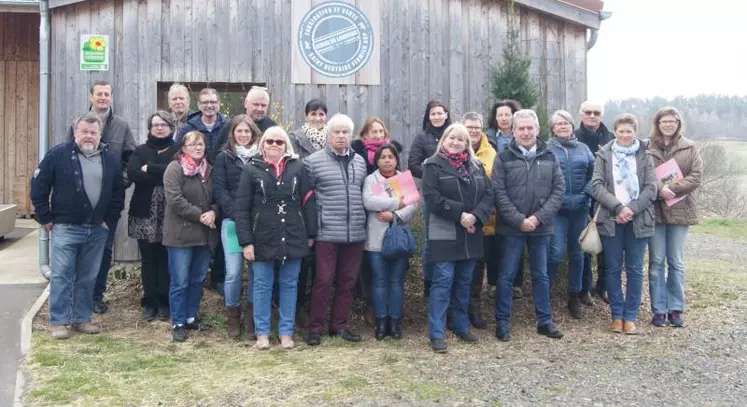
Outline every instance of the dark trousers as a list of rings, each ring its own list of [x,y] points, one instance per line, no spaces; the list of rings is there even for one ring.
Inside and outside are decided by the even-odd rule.
[[[314,249],[312,249],[311,253],[302,259],[298,282],[297,293],[297,307],[299,308],[307,306],[309,296],[307,292],[311,291],[315,273],[316,265],[315,263],[316,257],[314,253]]]
[[[114,239],[116,234],[116,225],[109,229],[107,239],[104,248],[102,259],[94,287],[93,298],[94,301],[103,301],[105,290],[106,292],[109,271],[112,264],[113,250]]]
[[[150,243],[146,240],[138,240],[138,247],[140,252],[142,265],[141,268],[141,278],[143,289],[143,296],[141,300],[141,305],[151,307],[169,307],[169,289],[168,250],[160,243]]]
[[[309,332],[321,334],[324,328],[327,311],[328,299],[333,283],[335,287],[331,312],[330,332],[338,332],[348,328],[348,322],[353,299],[354,290],[357,281],[363,254],[364,244],[337,244],[321,242],[316,242],[316,273],[313,285],[311,301]]]
[[[474,265],[473,277],[471,287],[471,297],[479,297],[482,291],[485,274],[487,274],[488,284],[495,285],[498,277],[498,272],[500,264],[500,248],[498,236],[484,236],[483,241],[483,247],[484,253],[483,258]]]
[[[211,255],[212,255],[210,269],[210,282],[214,284],[218,283],[222,284],[225,283],[226,272],[225,265],[225,257],[222,243],[222,239],[217,239],[217,245]],[[218,231],[221,231],[221,222],[216,222],[216,227]]]

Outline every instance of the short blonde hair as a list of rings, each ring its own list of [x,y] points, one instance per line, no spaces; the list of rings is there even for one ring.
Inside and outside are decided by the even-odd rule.
[[[438,143],[436,151],[435,156],[439,154],[441,150],[446,139],[453,134],[457,135],[462,137],[465,142],[466,146],[465,151],[468,151],[470,158],[470,160],[474,160],[475,158],[474,150],[472,148],[468,130],[462,123],[455,123],[448,126],[444,132]]]
[[[270,97],[269,94],[266,89],[267,88],[262,87],[254,86],[248,92],[245,98],[245,101],[261,99],[267,100],[269,104]]]
[[[341,113],[337,113],[330,118],[327,123],[327,127],[330,133],[334,129],[338,127],[342,127],[348,129],[351,135],[352,135],[354,128],[354,123],[352,119],[348,116]]]
[[[258,148],[262,156],[264,157],[264,151],[265,141],[269,136],[278,137],[282,138],[285,143],[285,153],[288,154],[295,155],[294,150],[289,137],[286,131],[282,127],[278,126],[272,126],[266,130],[260,139]]]

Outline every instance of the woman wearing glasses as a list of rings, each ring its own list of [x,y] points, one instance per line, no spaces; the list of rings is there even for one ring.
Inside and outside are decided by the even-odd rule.
[[[295,329],[296,293],[301,261],[308,253],[316,232],[316,215],[314,195],[310,190],[309,178],[300,159],[295,155],[288,136],[281,127],[275,126],[266,130],[259,142],[260,154],[252,157],[248,164],[244,166],[240,181],[233,210],[235,216],[239,245],[243,246],[243,255],[248,261],[253,262],[254,318],[258,349],[264,350],[269,348],[270,319],[272,311],[271,302],[276,268],[278,269],[279,307],[278,331],[282,349],[294,348],[293,334]]]
[[[230,239],[236,239],[230,231],[234,225],[235,217],[233,206],[243,168],[258,151],[259,140],[261,136],[261,131],[250,117],[244,113],[234,117],[231,121],[228,141],[216,158],[213,195],[220,208],[223,219],[221,223],[221,240],[224,253],[226,274],[224,289],[224,295],[227,319],[227,331],[229,338],[236,339],[240,336],[241,307],[241,294],[244,263],[244,258],[241,252],[232,252]],[[252,300],[253,296],[251,266],[249,266],[249,281],[247,289],[247,313],[245,321],[245,329],[249,335],[254,335]]]
[[[163,230],[163,244],[167,247],[170,279],[169,300],[172,319],[172,340],[180,342],[187,340],[186,329],[199,330],[201,326],[198,319],[198,315],[202,294],[202,289],[207,273],[211,250],[217,243],[217,238],[215,222],[218,215],[218,205],[213,201],[211,168],[206,157],[207,144],[204,135],[198,131],[190,131],[184,135],[180,151],[166,169],[164,175],[164,185],[166,204]]]
[[[129,208],[128,228],[129,236],[137,240],[142,263],[141,272],[143,295],[141,302],[143,309],[143,317],[148,323],[157,317],[162,320],[169,319],[169,292],[168,253],[162,243],[165,206],[166,206],[163,179],[165,170],[179,148],[173,139],[174,131],[173,116],[168,112],[160,110],[150,116],[147,122],[148,134],[146,143],[137,147],[128,162],[127,173],[128,177],[135,185]]]

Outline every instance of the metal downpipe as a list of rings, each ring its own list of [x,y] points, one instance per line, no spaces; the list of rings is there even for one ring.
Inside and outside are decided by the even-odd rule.
[[[40,77],[39,110],[39,131],[38,138],[39,152],[38,156],[40,163],[49,149],[49,115],[50,93],[50,14],[48,0],[41,0],[39,3],[40,15],[40,38],[39,73]],[[49,280],[51,276],[50,257],[50,233],[42,226],[39,231],[39,262],[40,272],[43,277]]]

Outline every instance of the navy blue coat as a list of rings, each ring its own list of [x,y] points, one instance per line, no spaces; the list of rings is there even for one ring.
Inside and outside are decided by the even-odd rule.
[[[580,210],[588,211],[591,199],[591,179],[593,174],[594,164],[594,157],[587,145],[574,139],[574,140],[564,142],[554,137],[548,144],[549,150],[558,158],[565,182],[565,193],[562,205],[560,211],[566,212]]]
[[[175,136],[174,141],[180,144],[184,136],[191,131],[199,131],[205,136],[207,145],[206,156],[209,163],[214,164],[217,155],[221,150],[223,141],[220,136],[224,126],[230,126],[230,123],[223,114],[219,112],[214,126],[209,132],[202,121],[202,112],[198,111],[188,116],[187,122],[178,134]]]
[[[230,149],[226,148],[218,154],[213,169],[213,197],[215,202],[219,205],[221,214],[224,219],[236,220],[233,208],[244,165],[243,161]]]
[[[73,140],[54,147],[46,154],[31,180],[31,199],[34,206],[36,220],[41,224],[53,223],[82,225],[84,224],[97,225],[105,222],[110,229],[116,226],[124,206],[124,195],[123,173],[119,159],[104,146],[102,154],[103,177],[100,200],[94,209],[85,191],[81,166],[78,157],[80,150]]]

